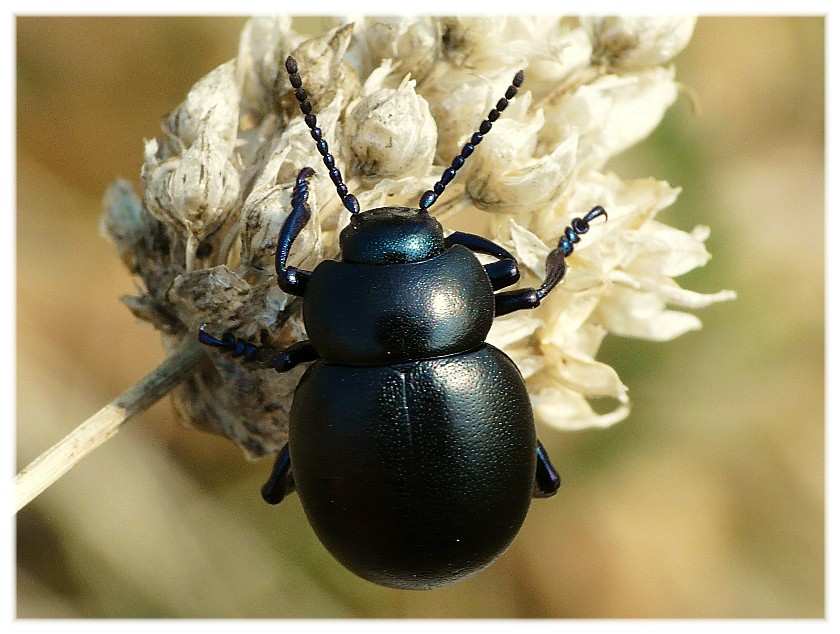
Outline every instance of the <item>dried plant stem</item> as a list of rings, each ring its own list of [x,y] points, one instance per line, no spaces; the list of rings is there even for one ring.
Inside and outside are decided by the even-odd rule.
[[[165,360],[160,366],[81,424],[63,439],[43,453],[17,475],[15,481],[16,513],[79,462],[85,456],[114,435],[125,422],[135,415],[147,409],[170,391],[197,366],[204,353],[199,343],[191,341]]]

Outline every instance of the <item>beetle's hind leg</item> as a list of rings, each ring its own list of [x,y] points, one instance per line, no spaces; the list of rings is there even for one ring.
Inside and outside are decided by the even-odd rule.
[[[287,443],[281,450],[278,455],[269,478],[262,488],[262,496],[265,501],[270,504],[279,504],[287,495],[295,490],[294,478],[291,469],[291,464],[289,448]]]
[[[537,461],[533,495],[536,498],[545,498],[553,496],[557,491],[561,483],[559,475],[551,463],[544,447],[540,441],[537,441]]]

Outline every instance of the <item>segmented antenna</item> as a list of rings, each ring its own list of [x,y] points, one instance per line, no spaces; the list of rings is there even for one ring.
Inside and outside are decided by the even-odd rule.
[[[339,170],[336,166],[334,157],[330,154],[327,142],[323,137],[321,129],[317,125],[316,117],[312,112],[312,105],[309,101],[306,91],[302,88],[302,80],[298,72],[298,67],[294,58],[290,55],[285,62],[285,66],[291,86],[295,89],[295,97],[299,103],[300,109],[304,116],[304,120],[312,137],[316,141],[316,146],[323,159],[324,165],[328,168],[330,177],[334,184],[337,192],[347,210],[354,214],[359,213],[360,207],[356,197],[349,193]]]
[[[521,69],[515,75],[503,98],[498,101],[495,108],[491,109],[487,117],[480,125],[478,130],[464,146],[459,154],[452,161],[451,166],[445,169],[440,179],[434,186],[432,190],[428,190],[420,198],[418,207],[422,210],[427,210],[434,203],[454,177],[456,173],[463,165],[467,157],[471,155],[479,143],[492,127],[492,123],[497,120],[501,112],[505,110],[509,104],[509,100],[513,99],[524,80],[524,73]]]

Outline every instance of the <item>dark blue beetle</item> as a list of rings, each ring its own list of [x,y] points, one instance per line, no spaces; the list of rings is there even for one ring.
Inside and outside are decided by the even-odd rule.
[[[349,193],[319,128],[293,58],[287,58],[286,68],[306,123],[352,221],[340,234],[341,261],[323,261],[311,272],[286,265],[292,245],[311,215],[307,202],[310,167],[298,174],[292,198],[292,211],[280,231],[276,253],[278,284],[285,292],[303,298],[303,317],[309,339],[281,351],[256,346],[226,334],[219,340],[200,328],[199,341],[284,373],[302,362],[312,362],[296,389],[289,422],[289,442],[280,452],[262,497],[276,504],[295,489],[313,528],[327,549],[352,572],[375,583],[403,589],[428,589],[455,582],[486,567],[506,549],[524,521],[532,497],[550,497],[561,483],[536,435],[528,394],[517,366],[502,352],[484,341],[495,316],[536,307],[565,275],[565,260],[593,219],[607,214],[597,206],[583,218],[575,218],[547,259],[547,276],[541,287],[494,292],[517,283],[520,276],[515,258],[502,247],[480,236],[458,232],[445,237],[441,226],[427,211],[517,92],[524,79],[522,71],[434,187],[420,198],[418,209],[387,207],[361,212],[356,198]],[[496,260],[483,266],[473,252],[490,255]]]

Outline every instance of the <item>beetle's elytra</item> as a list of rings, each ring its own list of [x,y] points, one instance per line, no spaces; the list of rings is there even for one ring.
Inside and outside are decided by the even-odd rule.
[[[484,341],[495,316],[536,307],[565,275],[565,260],[593,219],[607,215],[601,206],[572,221],[547,259],[547,277],[540,287],[501,291],[519,281],[518,263],[506,249],[482,237],[458,231],[445,237],[442,226],[427,212],[516,93],[525,76],[519,71],[505,94],[432,189],[422,195],[417,208],[387,207],[360,212],[359,204],[347,188],[318,126],[293,57],[287,59],[286,68],[306,123],[352,221],[340,234],[341,261],[322,261],[312,272],[286,265],[294,241],[311,216],[307,201],[312,168],[301,169],[294,187],[291,212],[280,231],[276,253],[278,284],[286,292],[303,298],[303,318],[309,339],[282,350],[259,347],[227,334],[218,340],[201,327],[199,341],[283,373],[302,362],[312,362],[296,389],[289,422],[289,442],[279,454],[262,496],[272,504],[296,490],[312,527],[326,548],[351,571],[372,582],[401,589],[429,589],[455,582],[486,567],[508,547],[522,525],[532,498],[553,496],[561,482],[536,435],[529,398],[520,372],[505,354]],[[474,253],[492,255],[494,262],[482,265]]]

